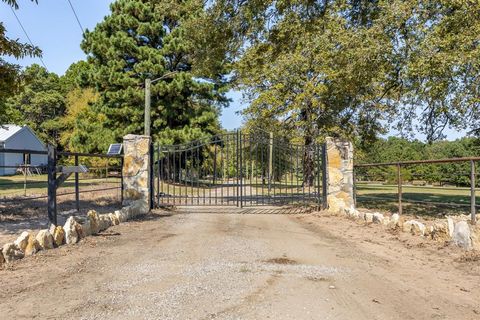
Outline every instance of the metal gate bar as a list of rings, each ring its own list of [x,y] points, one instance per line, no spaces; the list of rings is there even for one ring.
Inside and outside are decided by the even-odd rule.
[[[234,132],[198,140],[183,145],[155,146],[156,171],[152,186],[157,185],[154,198],[157,206],[235,206],[239,207],[283,205],[320,206],[325,203],[326,197],[325,170],[325,147],[320,145],[306,146],[291,143],[286,137],[274,138],[273,134],[254,133],[246,134],[238,130]],[[311,176],[305,176],[311,171]]]

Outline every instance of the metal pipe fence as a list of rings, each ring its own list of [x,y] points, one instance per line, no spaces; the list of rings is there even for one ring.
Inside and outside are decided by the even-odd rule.
[[[123,155],[112,155],[68,152],[58,151],[54,147],[49,145],[47,151],[43,151],[23,149],[0,149],[0,214],[5,213],[16,215],[25,215],[22,211],[35,212],[34,216],[41,216],[48,212],[49,223],[57,224],[57,209],[59,205],[65,209],[70,208],[78,212],[101,200],[102,203],[123,203],[123,175],[122,171],[123,161]],[[83,164],[84,171],[79,170]]]
[[[469,213],[473,224],[475,224],[477,219],[476,215],[478,207],[476,196],[476,190],[479,184],[477,168],[477,162],[480,162],[480,157],[467,157],[461,158],[375,163],[358,164],[354,166],[355,194],[357,206],[378,207],[382,204],[395,203],[398,214],[403,214],[407,209],[424,207],[425,209],[439,213],[443,210],[449,210],[455,213]]]

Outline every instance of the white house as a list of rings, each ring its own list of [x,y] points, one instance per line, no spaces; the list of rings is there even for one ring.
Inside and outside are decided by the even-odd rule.
[[[24,164],[24,156],[22,153],[18,154],[14,153],[5,153],[1,152],[2,149],[30,150],[39,151],[47,151],[46,147],[42,142],[28,126],[6,125],[0,125],[0,175],[13,175],[17,171],[16,166]],[[27,156],[27,163],[33,166],[47,165],[47,155],[42,155],[32,154]]]

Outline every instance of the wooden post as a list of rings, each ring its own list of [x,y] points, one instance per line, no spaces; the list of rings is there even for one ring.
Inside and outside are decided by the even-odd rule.
[[[48,217],[51,224],[57,225],[57,217],[56,194],[56,148],[52,145],[48,144],[48,166],[47,164],[48,171]]]
[[[470,162],[471,166],[471,214],[471,222],[472,224],[476,224],[476,203],[475,184],[476,180],[475,163],[472,159]]]
[[[401,215],[403,211],[402,204],[402,182],[401,171],[401,167],[400,163],[397,163],[397,172],[398,190],[398,214]]]

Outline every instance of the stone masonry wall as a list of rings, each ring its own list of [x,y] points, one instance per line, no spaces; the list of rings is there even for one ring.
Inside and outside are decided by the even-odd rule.
[[[124,205],[129,205],[134,202],[135,202],[140,214],[144,214],[150,212],[150,202],[151,200],[149,187],[150,175],[149,169],[150,165],[150,149],[151,137],[147,136],[135,135],[130,134],[125,136],[123,140],[124,156],[123,174],[124,178]]]
[[[328,209],[333,212],[342,212],[348,209],[354,208],[354,192],[353,169],[353,147],[352,143],[341,139],[327,137],[326,140],[327,164],[327,179],[328,183],[327,190],[327,199]]]

